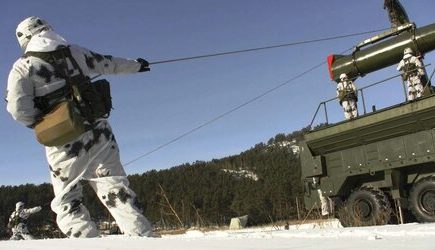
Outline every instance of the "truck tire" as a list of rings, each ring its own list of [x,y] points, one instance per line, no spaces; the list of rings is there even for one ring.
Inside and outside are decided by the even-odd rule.
[[[389,201],[387,196],[381,190],[370,188],[364,187],[352,193],[347,200],[344,208],[345,210],[340,217],[340,221],[344,227],[349,226],[363,226],[384,225],[390,220],[391,212],[391,205]]]
[[[435,176],[430,176],[422,179],[415,183],[410,191],[409,200],[410,209],[416,218],[420,222],[435,222]]]

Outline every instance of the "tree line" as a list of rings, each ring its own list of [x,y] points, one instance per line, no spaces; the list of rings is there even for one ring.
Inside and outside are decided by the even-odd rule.
[[[288,134],[279,134],[272,138],[266,143],[260,143],[237,155],[209,161],[200,161],[189,163],[163,170],[153,170],[143,173],[128,176],[131,188],[136,192],[138,203],[144,214],[156,228],[165,229],[185,228],[195,226],[199,227],[228,225],[231,218],[245,215],[249,215],[248,225],[258,225],[283,220],[289,220],[297,218],[297,210],[296,197],[301,203],[302,191],[300,176],[300,163],[298,157],[285,142],[295,140],[300,141],[305,129]],[[9,216],[15,208],[15,202],[24,201],[27,207],[42,206],[43,210],[30,218],[28,225],[31,232],[40,237],[64,237],[57,229],[55,217],[49,206],[54,196],[51,185],[45,183],[40,185],[28,184],[17,186],[0,186],[0,237],[7,238],[9,233],[6,227]],[[84,189],[83,201],[95,221],[113,221],[109,213],[99,201],[89,186],[83,183]]]

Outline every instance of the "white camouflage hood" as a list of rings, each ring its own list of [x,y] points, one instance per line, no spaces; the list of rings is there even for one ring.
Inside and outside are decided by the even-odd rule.
[[[55,50],[60,46],[67,46],[68,44],[65,39],[52,30],[46,30],[32,37],[27,46],[25,52],[30,51],[46,52]]]

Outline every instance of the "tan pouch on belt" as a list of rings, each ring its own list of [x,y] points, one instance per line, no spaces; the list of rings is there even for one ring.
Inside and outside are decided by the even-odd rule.
[[[83,122],[83,118],[75,111],[74,111],[72,103],[69,101],[64,101],[59,104],[49,113],[44,116],[42,121],[37,124],[34,129],[38,142],[46,146],[60,146],[64,145],[73,140],[86,131]]]

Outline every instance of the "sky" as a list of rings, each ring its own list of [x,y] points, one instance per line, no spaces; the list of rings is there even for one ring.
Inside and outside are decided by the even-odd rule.
[[[335,83],[330,80],[326,64],[243,107],[155,152],[137,160],[140,156],[264,93],[316,65],[326,61],[327,54],[339,54],[375,34],[348,38],[204,59],[152,65],[149,73],[104,76],[111,84],[114,109],[109,119],[120,147],[122,163],[133,162],[124,166],[128,174],[142,173],[154,169],[164,169],[185,163],[217,159],[242,152],[261,142],[265,142],[279,133],[290,133],[310,124],[319,102],[335,97]],[[0,74],[3,92],[6,88],[8,75],[12,65],[22,54],[14,34],[17,24],[27,16],[38,16],[48,21],[53,28],[69,42],[105,54],[135,59],[141,57],[151,62],[316,39],[389,28],[390,24],[382,0],[360,1],[332,0],[328,1],[308,0],[302,1],[280,0],[188,0],[178,1],[160,0],[150,1],[134,0],[118,1],[114,0],[74,1],[42,0],[3,0],[0,12],[0,44],[3,58],[0,62]],[[44,149],[35,139],[33,131],[14,121],[6,111],[4,102],[0,112],[0,185],[40,184],[50,180]],[[366,106],[381,108],[403,101],[404,97],[400,80],[388,82],[366,93]],[[434,23],[435,0],[401,0],[410,18],[419,27]],[[367,75],[355,82],[361,87],[397,74],[394,66]],[[342,108],[334,102],[327,105],[329,122],[343,120]],[[435,65],[435,57],[433,52],[426,54],[425,63],[431,65],[426,69],[431,73]],[[324,116],[321,112],[314,122],[324,122]]]
[[[343,250],[347,249],[360,250],[406,250],[410,249],[427,250],[434,250],[433,242],[435,223],[415,224],[391,225],[364,227],[352,227],[344,228],[335,220],[319,220],[313,223],[290,225],[289,230],[284,230],[283,226],[259,228],[249,228],[237,230],[203,231],[192,229],[183,234],[169,235],[164,235],[160,238],[132,237],[116,235],[95,239],[55,239],[12,241],[0,241],[0,248],[11,250],[33,249],[56,250],[60,249],[67,250],[112,250],[123,249],[127,250],[156,249],[201,250],[205,249],[216,250],[224,249],[241,250],[271,250],[294,249],[319,250]]]

